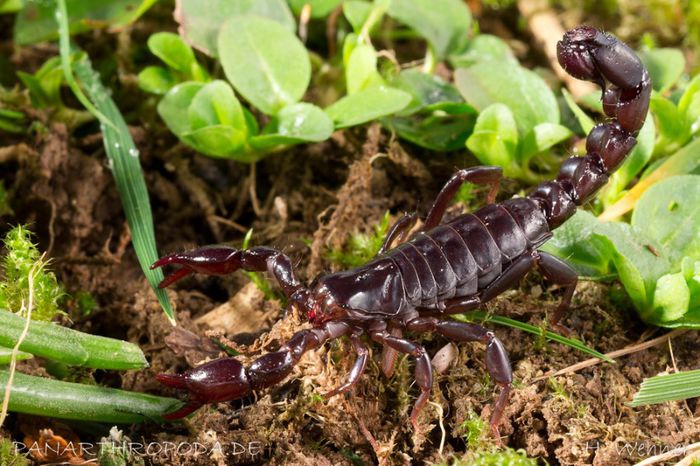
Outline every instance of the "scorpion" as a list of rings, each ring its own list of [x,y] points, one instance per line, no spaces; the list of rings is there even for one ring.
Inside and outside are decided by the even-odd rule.
[[[589,26],[580,26],[565,33],[557,45],[557,58],[562,67],[575,78],[591,81],[602,88],[603,111],[610,120],[596,125],[587,136],[585,156],[572,156],[564,162],[556,179],[539,185],[526,195],[495,203],[502,172],[500,167],[480,166],[460,170],[442,187],[420,229],[404,242],[417,217],[406,214],[391,227],[377,256],[366,264],[351,270],[318,276],[307,288],[296,277],[288,255],[266,246],[242,250],[218,244],[164,256],[150,267],[157,268],[172,264],[180,266],[158,285],[163,288],[192,273],[223,275],[239,270],[270,272],[288,300],[288,311],[295,307],[313,326],[299,331],[277,350],[260,356],[247,367],[233,357],[219,358],[178,374],[159,374],[156,379],[165,385],[190,392],[186,404],[163,417],[172,420],[185,417],[205,404],[234,400],[279,383],[288,376],[305,352],[318,348],[326,342],[346,335],[357,357],[345,382],[325,395],[326,399],[351,389],[362,376],[370,355],[362,334],[385,347],[381,370],[391,376],[398,353],[409,354],[415,361],[414,376],[420,391],[409,418],[415,430],[419,432],[418,417],[429,398],[433,377],[429,355],[421,345],[405,337],[403,332],[434,332],[454,341],[476,341],[485,344],[485,366],[500,392],[493,404],[490,425],[493,436],[499,440],[499,425],[509,397],[513,377],[509,357],[503,344],[492,331],[478,324],[445,319],[450,315],[476,309],[519,282],[535,265],[548,280],[563,287],[563,297],[548,322],[562,333],[568,330],[559,323],[569,308],[578,279],[576,271],[560,259],[537,249],[552,236],[551,231],[575,213],[576,208],[590,200],[631,151],[647,114],[651,90],[649,73],[630,47],[614,37]],[[466,182],[490,186],[484,207],[442,223],[447,208],[460,186]]]

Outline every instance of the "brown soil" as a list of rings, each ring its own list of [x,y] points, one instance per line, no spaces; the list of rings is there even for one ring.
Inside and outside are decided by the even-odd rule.
[[[275,301],[266,301],[241,273],[227,278],[193,277],[183,281],[168,292],[177,314],[178,328],[169,325],[142,275],[131,246],[129,232],[99,139],[90,130],[82,136],[70,136],[64,125],[49,122],[49,115],[31,111],[48,129],[29,139],[0,134],[0,175],[11,194],[14,213],[2,218],[1,233],[16,223],[30,223],[42,250],[48,251],[59,279],[71,294],[87,290],[98,302],[98,309],[86,318],[71,312],[74,328],[136,342],[152,364],[144,371],[95,374],[98,382],[130,390],[178,396],[155,382],[155,373],[179,371],[219,352],[203,334],[216,329],[244,349],[243,360],[274,349],[300,327]],[[280,247],[292,257],[305,281],[334,268],[326,259],[327,250],[342,247],[351,232],[370,232],[388,209],[396,219],[403,211],[423,212],[454,168],[474,163],[464,155],[434,156],[399,142],[377,125],[336,133],[330,140],[267,158],[254,167],[203,157],[175,141],[153,115],[152,103],[135,88],[132,74],[126,73],[118,83],[140,152],[154,212],[159,251],[164,253],[219,241],[239,245],[247,228],[254,227],[253,243]],[[183,423],[124,426],[126,435],[139,442],[198,442],[207,448],[208,454],[176,453],[149,458],[155,464],[171,465],[248,464],[404,464],[438,460],[467,451],[464,422],[475,414],[487,420],[496,390],[486,375],[482,345],[461,343],[448,371],[435,377],[431,402],[420,418],[422,433],[413,432],[407,417],[416,394],[410,359],[400,358],[391,379],[382,377],[377,346],[365,375],[352,394],[323,401],[319,396],[343,381],[353,361],[348,341],[339,340],[305,356],[285,382],[250,399],[203,408]],[[556,465],[628,465],[673,446],[700,441],[700,404],[695,400],[634,409],[626,406],[644,378],[673,368],[667,344],[621,358],[615,365],[603,364],[551,380],[538,377],[588,358],[581,353],[518,331],[494,326],[512,358],[516,382],[502,427],[505,444]],[[566,324],[588,345],[607,353],[650,336],[615,287],[583,281],[578,289]],[[539,325],[558,302],[560,290],[549,288],[535,273],[516,290],[505,293],[487,307],[494,313]],[[689,331],[671,342],[678,370],[698,368],[700,353],[698,333]],[[40,64],[47,51],[29,48],[14,56],[14,66],[28,71]],[[433,354],[448,342],[442,338],[422,334],[415,338]],[[12,415],[5,426],[19,440],[25,416]],[[74,426],[83,441],[96,441],[109,430],[92,435]],[[505,184],[503,198],[517,192],[519,186]],[[241,312],[239,321],[226,320],[227,313]],[[51,420],[38,420],[44,428],[53,425]],[[30,363],[20,370],[36,371]],[[97,37],[105,43],[115,38]],[[210,451],[221,444],[221,453]]]

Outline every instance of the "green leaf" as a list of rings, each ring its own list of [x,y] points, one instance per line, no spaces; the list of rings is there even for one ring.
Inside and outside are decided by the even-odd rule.
[[[476,121],[476,113],[470,105],[463,104],[463,113],[452,114],[441,111],[422,111],[406,117],[395,117],[389,118],[383,122],[397,132],[400,137],[422,147],[437,151],[455,151],[464,148],[467,139],[472,132]]]
[[[182,134],[191,130],[189,119],[186,117],[189,107],[197,93],[204,87],[204,83],[194,82],[185,82],[174,87],[162,98],[157,107],[157,111],[168,127],[173,133],[179,136]]]
[[[344,15],[353,28],[355,33],[359,33],[370,14],[373,8],[373,4],[369,2],[360,0],[348,0],[343,2],[343,11]]]
[[[653,240],[657,242],[663,247],[664,255],[675,265],[679,268],[683,257],[688,256],[700,259],[700,217],[700,175],[682,175],[670,178],[655,184],[648,189],[640,199],[633,213],[631,224],[643,231]],[[653,218],[653,222],[648,221]]]
[[[377,70],[377,63],[376,52],[372,46],[364,44],[357,44],[352,51],[349,56],[345,70],[347,94],[353,94],[373,85],[378,85],[382,84],[382,80]]]
[[[342,3],[343,0],[288,0],[293,11],[296,15],[300,15],[302,9],[306,4],[310,5],[312,18],[323,18],[327,16],[338,6]]]
[[[479,34],[470,40],[465,51],[458,55],[454,55],[449,57],[450,62],[454,68],[467,68],[479,62],[493,60],[517,63],[517,60],[508,44],[498,37],[490,34]]]
[[[649,71],[653,89],[659,92],[664,92],[671,88],[678,80],[684,71],[685,65],[685,59],[681,50],[674,48],[658,48],[637,52],[640,58]]]
[[[591,239],[594,232],[601,224],[591,213],[579,209],[574,215],[553,232],[553,237],[540,248],[565,260],[576,269],[580,276],[596,280],[612,278],[616,275],[606,251],[602,251]]]
[[[69,19],[70,34],[80,33],[93,29],[108,27],[113,30],[120,29],[134,21],[144,13],[154,4],[157,0],[111,0],[107,2],[90,0],[66,0]],[[58,36],[58,29],[56,23],[57,0],[24,1],[24,6],[17,16],[14,31],[14,42],[19,45],[25,45],[45,41],[55,40]]]
[[[537,125],[543,123],[559,123],[559,109],[553,93],[543,80],[535,73],[516,64],[502,61],[488,61],[478,63],[469,68],[459,68],[455,74],[455,81],[458,89],[466,101],[481,111],[494,103],[505,104],[511,110],[517,124],[519,134],[526,135]]]
[[[270,150],[278,146],[302,142],[318,142],[328,139],[333,131],[333,123],[328,115],[320,108],[308,103],[299,103],[283,108],[272,120],[260,136],[251,138],[250,143],[253,148],[263,151]]]
[[[0,347],[0,365],[8,364],[11,362],[13,349],[12,348]],[[20,351],[19,351],[16,357],[16,361],[27,360],[33,358],[32,354]]]
[[[682,317],[688,310],[690,299],[690,291],[686,282],[683,272],[663,275],[657,281],[651,306],[654,318],[660,322],[668,322],[676,320]]]
[[[182,402],[174,399],[98,386],[64,382],[15,372],[10,395],[9,411],[63,419],[100,422],[111,424],[125,424],[140,423],[147,420],[162,421],[161,416],[182,406]],[[9,370],[0,370],[0,392],[4,392],[8,384]]]
[[[138,78],[139,88],[147,92],[153,93],[158,95],[162,95],[166,93],[178,83],[177,78],[168,70],[159,66],[150,66],[147,67],[139,73]]]
[[[534,127],[524,138],[521,148],[521,163],[526,163],[534,155],[544,151],[550,148],[556,144],[565,140],[571,137],[572,133],[569,129],[561,125],[554,123],[541,123]]]
[[[218,44],[222,52],[220,58],[225,74],[236,90],[254,105],[268,115],[273,115],[286,105],[293,104],[300,100],[309,84],[311,73],[310,61],[307,50],[298,38],[290,31],[275,21],[255,16],[236,16],[226,22],[219,33]]]
[[[595,123],[583,110],[575,101],[570,93],[566,89],[562,88],[562,93],[569,108],[572,112],[576,118],[583,132],[588,135],[595,125]]]
[[[606,221],[617,218],[629,211],[633,208],[638,200],[649,187],[662,180],[672,176],[693,173],[700,168],[700,139],[695,139],[683,147],[665,160],[659,161],[658,166],[652,169],[651,173],[647,174],[645,173],[641,180],[613,205],[609,207],[600,215],[600,219]]]
[[[190,132],[186,132],[181,135],[182,140],[192,147],[205,154],[211,156],[226,158],[233,158],[240,161],[247,162],[255,161],[246,154],[237,154],[241,151],[246,140],[246,134],[240,129],[225,125],[213,125],[200,128]]]
[[[649,113],[637,137],[637,143],[632,151],[622,164],[613,174],[599,197],[605,206],[609,205],[616,201],[620,195],[627,187],[641,172],[650,160],[654,152],[655,130],[654,118]]]
[[[185,43],[179,35],[169,32],[159,32],[151,35],[148,40],[147,44],[150,51],[170,67],[182,73],[189,73],[194,63],[196,63],[194,53],[191,47]]]
[[[219,56],[218,39],[222,27],[227,20],[236,16],[253,15],[275,21],[293,34],[296,30],[296,22],[285,0],[179,0],[175,16],[176,21],[180,24],[182,34],[186,41],[198,49],[214,57]],[[227,43],[227,45],[234,45],[238,36],[234,30],[234,34]],[[228,54],[228,48],[223,50]]]
[[[451,54],[461,52],[466,47],[472,19],[470,11],[462,0],[392,0],[389,5],[388,13],[420,34],[428,41],[434,50],[437,58],[441,60]]]
[[[700,75],[696,75],[689,83],[679,101],[678,105],[678,109],[684,117],[686,125],[691,134],[696,134],[700,126]]]
[[[456,87],[436,76],[413,69],[404,70],[391,82],[392,86],[409,93],[412,97],[412,101],[398,116],[407,116],[428,107],[442,106],[446,103],[452,103],[459,104],[462,110],[458,113],[477,113],[475,109],[469,105],[464,103],[464,101]]]
[[[390,87],[379,86],[370,88],[342,98],[325,109],[325,111],[332,119],[337,129],[362,124],[397,112],[405,108],[411,100],[410,94]]]
[[[220,80],[216,80],[204,85],[195,95],[188,108],[187,113],[191,129],[194,131],[207,126],[220,125],[230,126],[234,128],[245,135],[247,131],[247,126],[241,105],[229,84]]]
[[[650,103],[650,107],[656,118],[660,135],[660,139],[657,144],[662,152],[667,153],[677,149],[684,144],[690,135],[689,128],[686,126],[685,121],[681,114],[673,103],[658,94],[653,94]]]
[[[483,110],[478,116],[473,133],[467,140],[466,145],[484,165],[495,165],[503,167],[505,177],[520,177],[521,169],[517,162],[518,132],[514,115],[506,105],[495,103]]]
[[[129,342],[87,334],[70,329],[48,322],[30,321],[29,330],[20,347],[22,351],[69,365],[106,369],[122,370],[143,368],[149,366],[140,348]],[[0,346],[7,347],[14,347],[23,331],[26,324],[26,319],[16,314],[0,309],[0,320],[3,324],[0,330]]]

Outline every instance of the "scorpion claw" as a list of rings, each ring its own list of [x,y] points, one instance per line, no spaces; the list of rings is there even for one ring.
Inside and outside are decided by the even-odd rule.
[[[200,273],[212,275],[222,275],[230,273],[240,267],[239,250],[225,246],[205,246],[191,251],[174,253],[165,256],[159,259],[150,266],[151,270],[169,265],[179,265],[181,267],[169,275],[159,284],[159,288],[164,288],[184,277],[192,273]]]
[[[170,421],[178,420],[186,417],[201,407],[203,403],[192,400],[186,402],[182,407],[175,411],[162,415],[163,419]]]

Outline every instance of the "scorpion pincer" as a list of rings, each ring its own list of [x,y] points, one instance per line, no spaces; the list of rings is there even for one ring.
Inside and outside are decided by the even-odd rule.
[[[492,331],[479,325],[448,320],[447,316],[477,308],[517,283],[535,265],[547,279],[564,287],[563,299],[549,320],[551,325],[563,330],[559,323],[569,307],[577,281],[576,272],[562,260],[536,249],[551,237],[551,231],[575,213],[575,208],[589,201],[630,152],[647,114],[651,89],[649,74],[631,48],[617,39],[592,27],[582,26],[567,32],[556,48],[561,66],[574,77],[599,84],[603,91],[603,109],[609,120],[594,127],[588,136],[585,156],[566,159],[556,180],[542,183],[527,195],[494,203],[503,170],[497,167],[484,166],[459,170],[446,184],[434,202],[420,231],[401,244],[416,218],[406,214],[391,229],[376,259],[352,270],[319,276],[308,288],[297,280],[290,260],[284,253],[263,246],[242,250],[219,245],[168,255],[153,263],[152,268],[173,264],[181,266],[160,283],[163,288],[193,272],[221,275],[239,270],[271,272],[292,306],[296,306],[313,326],[297,332],[277,351],[260,356],[246,368],[234,358],[217,359],[176,375],[160,374],[156,378],[165,385],[189,391],[189,400],[182,408],[165,416],[169,419],[183,418],[204,404],[233,400],[283,381],[305,352],[318,348],[329,340],[346,335],[357,356],[346,382],[325,395],[330,398],[355,386],[365,369],[369,353],[361,334],[384,346],[383,371],[390,376],[397,353],[410,354],[415,360],[415,378],[420,391],[409,419],[417,430],[417,417],[428,400],[433,379],[429,355],[421,345],[404,336],[404,332],[435,332],[454,341],[479,341],[486,345],[486,366],[493,381],[502,388],[493,406],[490,425],[496,438],[512,382],[512,368],[504,346]],[[443,215],[459,187],[466,182],[491,186],[485,207],[442,224]],[[401,245],[391,248],[396,239]]]

